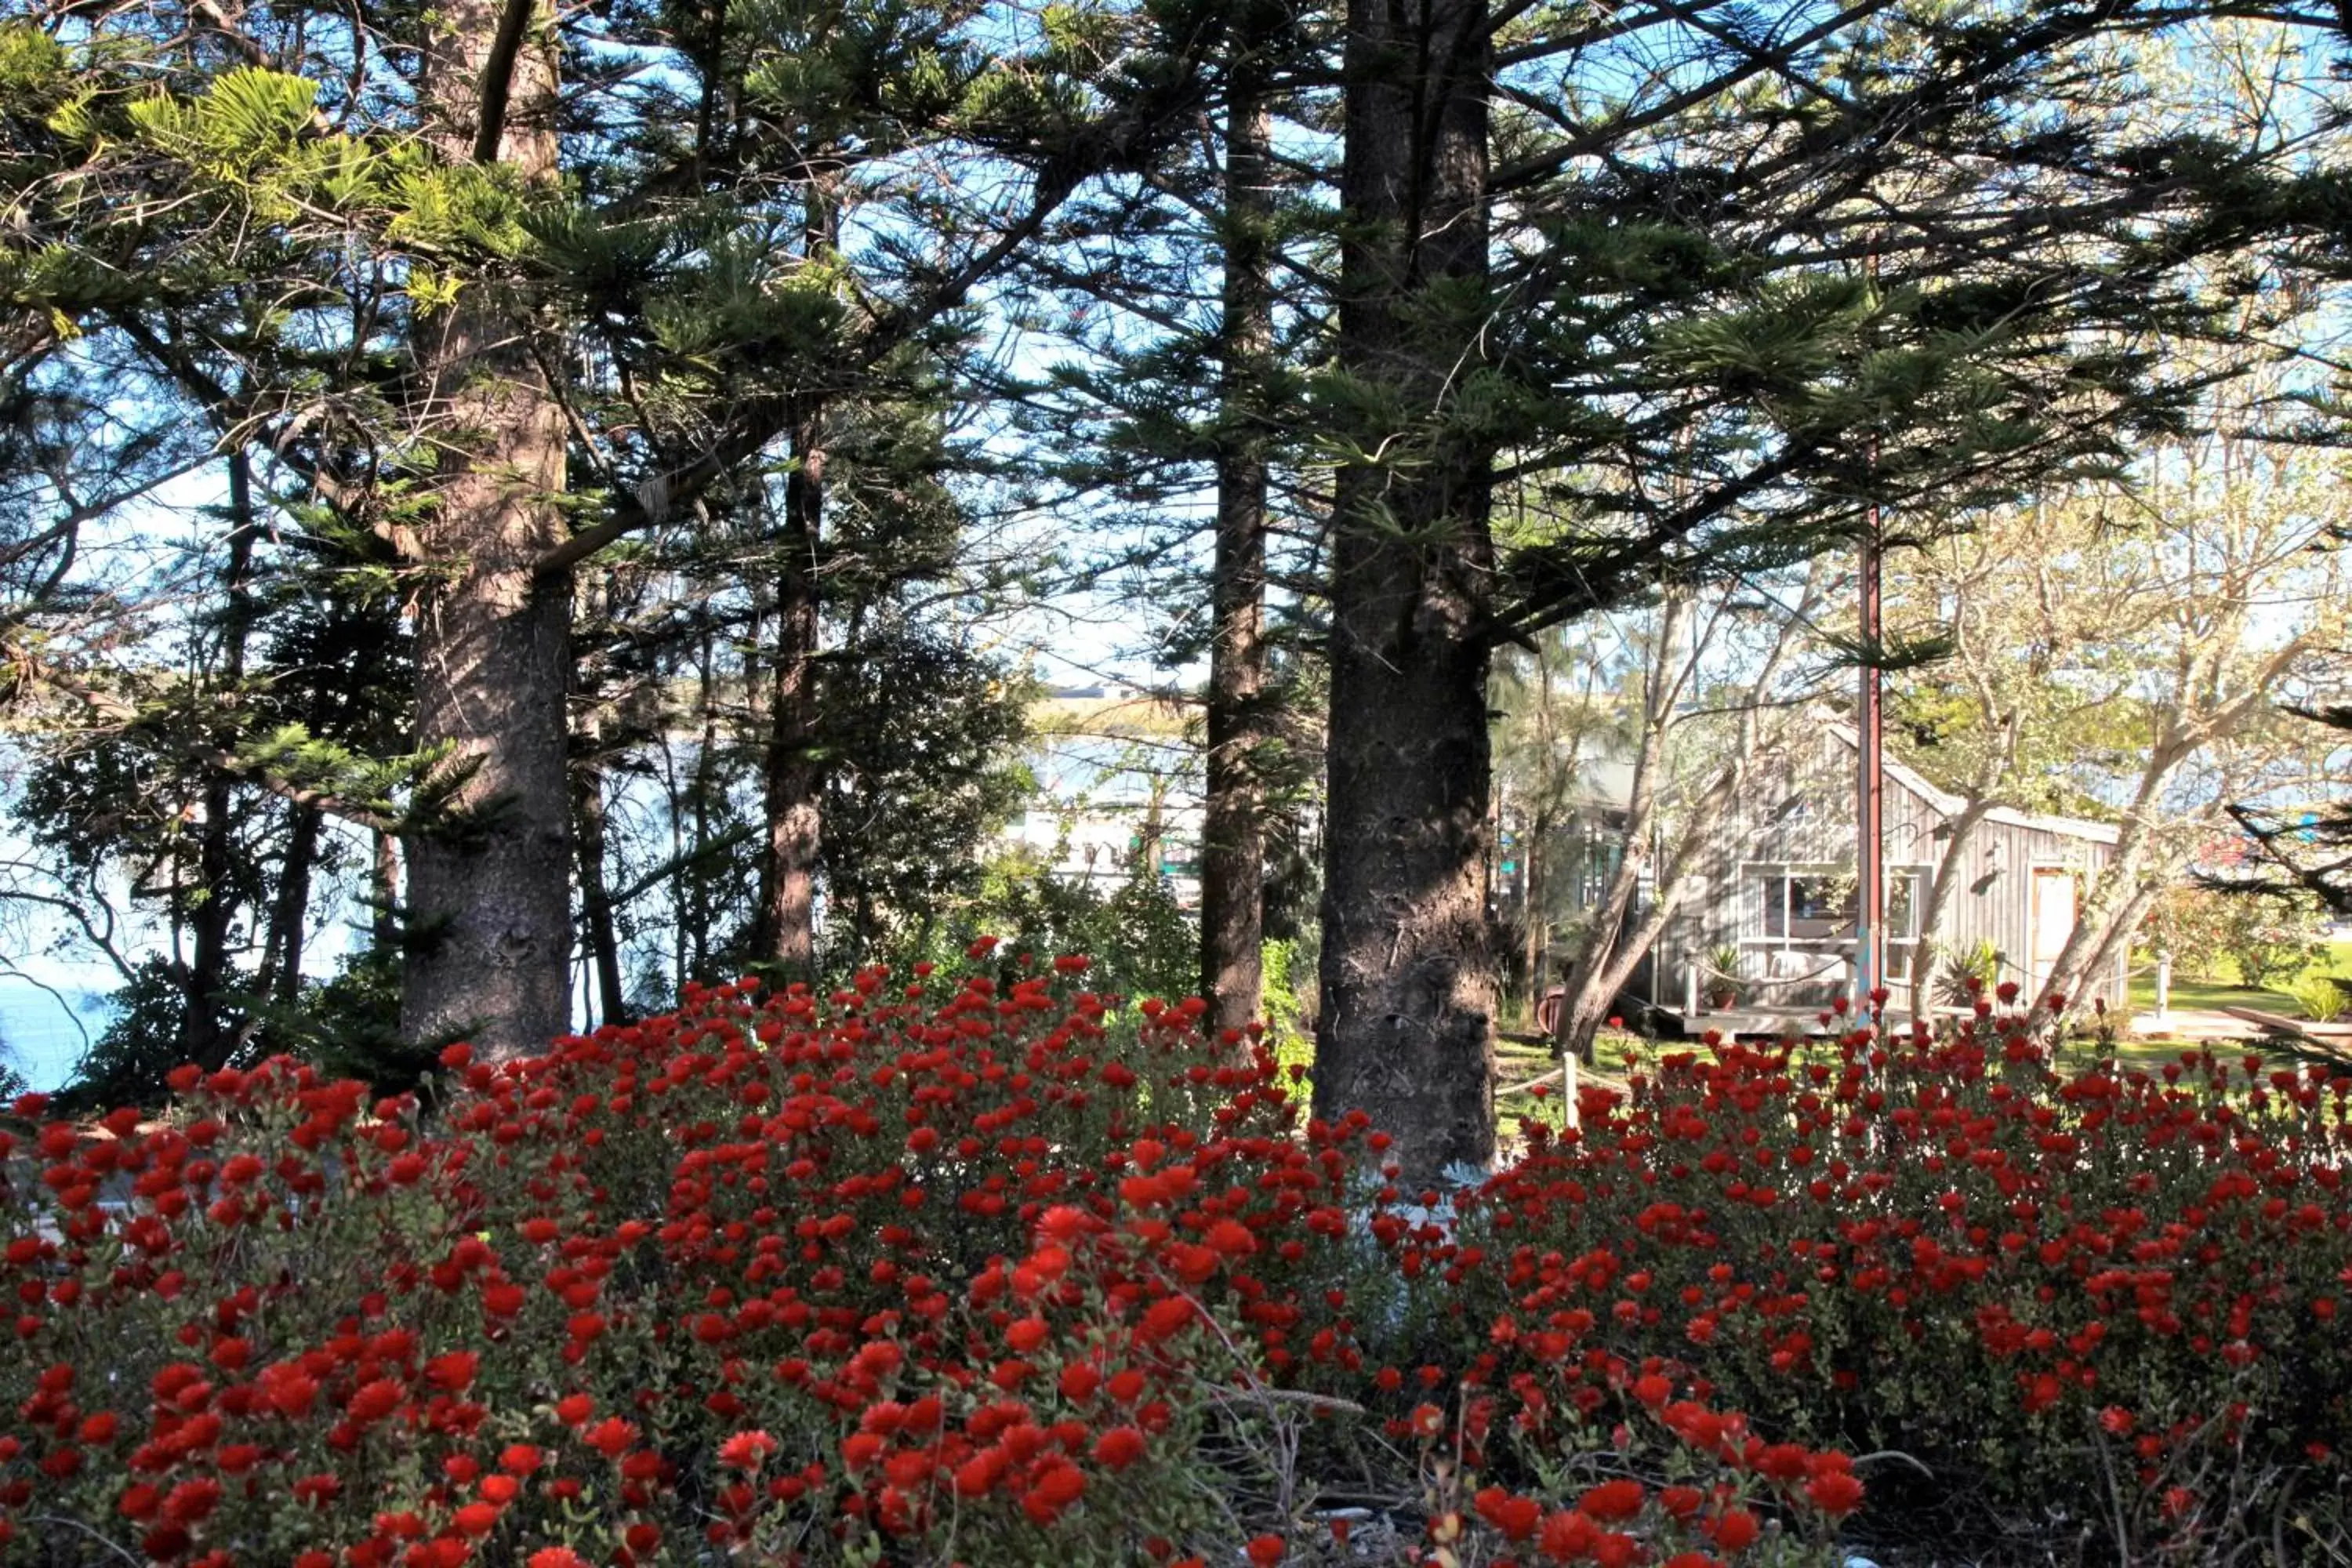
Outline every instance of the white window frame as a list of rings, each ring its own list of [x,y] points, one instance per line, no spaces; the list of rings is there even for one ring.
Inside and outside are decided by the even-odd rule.
[[[1843,935],[1800,936],[1791,933],[1786,900],[1789,881],[1808,877],[1834,878],[1853,875],[1852,869],[1829,861],[1743,861],[1740,866],[1740,948],[1763,952],[1853,952],[1857,938],[1851,925]],[[1910,931],[1885,939],[1889,954],[1906,953],[1917,941],[1917,923],[1932,876],[1932,867],[1915,863],[1888,864],[1884,870],[1890,892],[1897,878],[1912,880]],[[1782,889],[1781,935],[1767,934],[1769,889],[1777,878]]]

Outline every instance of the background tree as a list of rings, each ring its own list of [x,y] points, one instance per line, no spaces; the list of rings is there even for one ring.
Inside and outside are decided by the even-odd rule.
[[[781,444],[788,502],[814,495],[811,410],[866,385],[900,383],[984,282],[1088,178],[1145,161],[1200,91],[1193,63],[1216,29],[1181,9],[1075,19],[979,50],[971,16],[853,7],[762,7],[685,31],[635,11],[544,17],[488,2],[421,19],[394,13],[305,29],[299,6],[184,32],[161,14],[120,12],[85,52],[143,40],[180,68],[159,98],[78,97],[66,137],[16,171],[47,200],[71,192],[113,243],[299,278],[296,309],[255,321],[191,315],[209,276],[161,268],[180,288],[104,300],[53,288],[18,300],[22,316],[80,324],[101,309],[234,443],[299,448],[305,500],[391,547],[419,633],[414,746],[442,760],[452,813],[405,820],[406,1028],[417,1038],[468,1028],[491,1050],[517,1049],[566,1022],[572,814],[565,718],[573,570],[623,539],[695,527],[704,497],[740,501]],[[812,188],[865,201],[835,252],[772,241],[808,228]],[[175,225],[248,217],[205,233],[266,237],[229,257]],[[649,79],[611,68],[614,47],[664,59]],[[768,606],[766,626],[807,629],[802,597]],[[806,700],[809,647],[784,658],[794,704]],[[142,195],[113,212],[83,197],[110,185]],[[72,98],[68,69],[47,68],[37,91]],[[97,135],[105,111],[127,116],[138,136]],[[152,73],[118,72],[124,92],[152,93]],[[69,156],[88,162],[65,186],[48,177]],[[191,377],[217,359],[241,374]]]
[[[1624,615],[1626,638],[1638,652],[1627,728],[1630,784],[1619,818],[1605,837],[1607,871],[1574,939],[1555,1034],[1560,1047],[1591,1060],[1596,1032],[1640,963],[1646,958],[1695,885],[1721,821],[1737,808],[1759,767],[1816,721],[1801,706],[1822,685],[1820,658],[1807,658],[1807,642],[1832,584],[1826,558],[1793,579],[1775,584],[1666,584],[1648,615]]]
[[[2223,404],[2213,423],[2231,431],[2154,448],[2134,491],[2082,490],[1983,519],[1976,531],[1924,552],[1901,567],[1901,591],[1922,631],[1948,637],[1955,654],[1905,697],[1908,756],[1968,804],[1943,854],[1947,873],[1972,863],[1965,836],[1994,804],[2102,816],[2117,822],[2117,845],[2084,889],[2077,922],[2047,982],[2067,996],[2107,975],[2155,901],[2227,823],[2229,804],[2276,791],[2300,797],[2316,759],[2310,737],[2275,710],[2282,699],[2322,700],[2343,681],[2340,560],[2331,549],[2326,498],[2340,481],[2335,455],[2260,441],[2244,422],[2250,408]],[[1943,908],[1931,887],[1926,916]]]
[[[1949,16],[1874,5],[1832,14],[1637,5],[1598,16],[1512,12],[1490,94],[1484,13],[1435,8],[1399,40],[1388,15],[1350,12],[1346,206],[1353,222],[1329,390],[1340,481],[1333,594],[1333,676],[1318,1112],[1359,1105],[1396,1128],[1411,1171],[1482,1159],[1486,1051],[1473,1042],[1493,991],[1493,961],[1474,912],[1486,784],[1484,737],[1465,734],[1493,646],[1716,561],[1800,558],[1855,537],[1872,503],[1901,509],[1929,495],[1962,509],[2112,462],[2138,429],[2172,424],[2187,388],[2165,384],[2155,354],[2112,345],[2213,326],[2191,263],[2319,216],[2334,176],[2303,164],[2282,140],[2230,143],[2145,107],[2121,37],[2178,24],[2172,13],[2019,6]],[[1540,483],[1562,528],[1491,552],[1489,476]],[[1506,211],[1490,280],[1481,225]],[[1349,313],[1411,327],[1351,334]],[[1413,114],[1385,98],[1402,78]],[[1392,174],[1390,196],[1355,181]],[[1442,256],[1418,248],[1440,226]]]

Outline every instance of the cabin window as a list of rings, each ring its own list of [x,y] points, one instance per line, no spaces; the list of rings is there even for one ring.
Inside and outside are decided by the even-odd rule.
[[[1791,868],[1769,872],[1763,878],[1763,934],[1768,938],[1801,941],[1852,936],[1856,916],[1856,884],[1829,870]]]
[[[1750,867],[1749,883],[1754,900],[1747,940],[1771,945],[1801,946],[1850,943],[1854,940],[1858,909],[1858,884],[1852,870],[1829,865],[1766,865]],[[1924,900],[1926,867],[1889,867],[1885,913],[1887,942],[1904,944],[1916,939],[1919,915]]]

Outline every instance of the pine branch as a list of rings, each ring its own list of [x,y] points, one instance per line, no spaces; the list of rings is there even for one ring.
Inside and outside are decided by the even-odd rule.
[[[528,25],[536,9],[536,0],[506,0],[492,43],[485,60],[479,85],[479,119],[472,155],[476,163],[488,164],[497,162],[512,89],[515,69]]]

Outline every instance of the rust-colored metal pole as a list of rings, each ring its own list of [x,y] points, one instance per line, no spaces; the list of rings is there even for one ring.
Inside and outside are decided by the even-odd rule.
[[[1860,638],[1862,653],[1858,710],[1857,921],[1855,966],[1858,1010],[1868,1006],[1873,991],[1885,985],[1883,752],[1883,679],[1879,653],[1883,628],[1881,579],[1881,514],[1874,502],[1869,509],[1860,552]]]
[[[1886,986],[1885,916],[1883,721],[1882,511],[1874,494],[1867,509],[1859,554],[1861,669],[1858,707],[1857,920],[1855,957],[1856,1010],[1866,1015],[1874,991]],[[1874,245],[1864,260],[1865,273],[1874,289],[1877,260]],[[1874,489],[1878,454],[1875,436],[1869,446],[1870,468]]]

